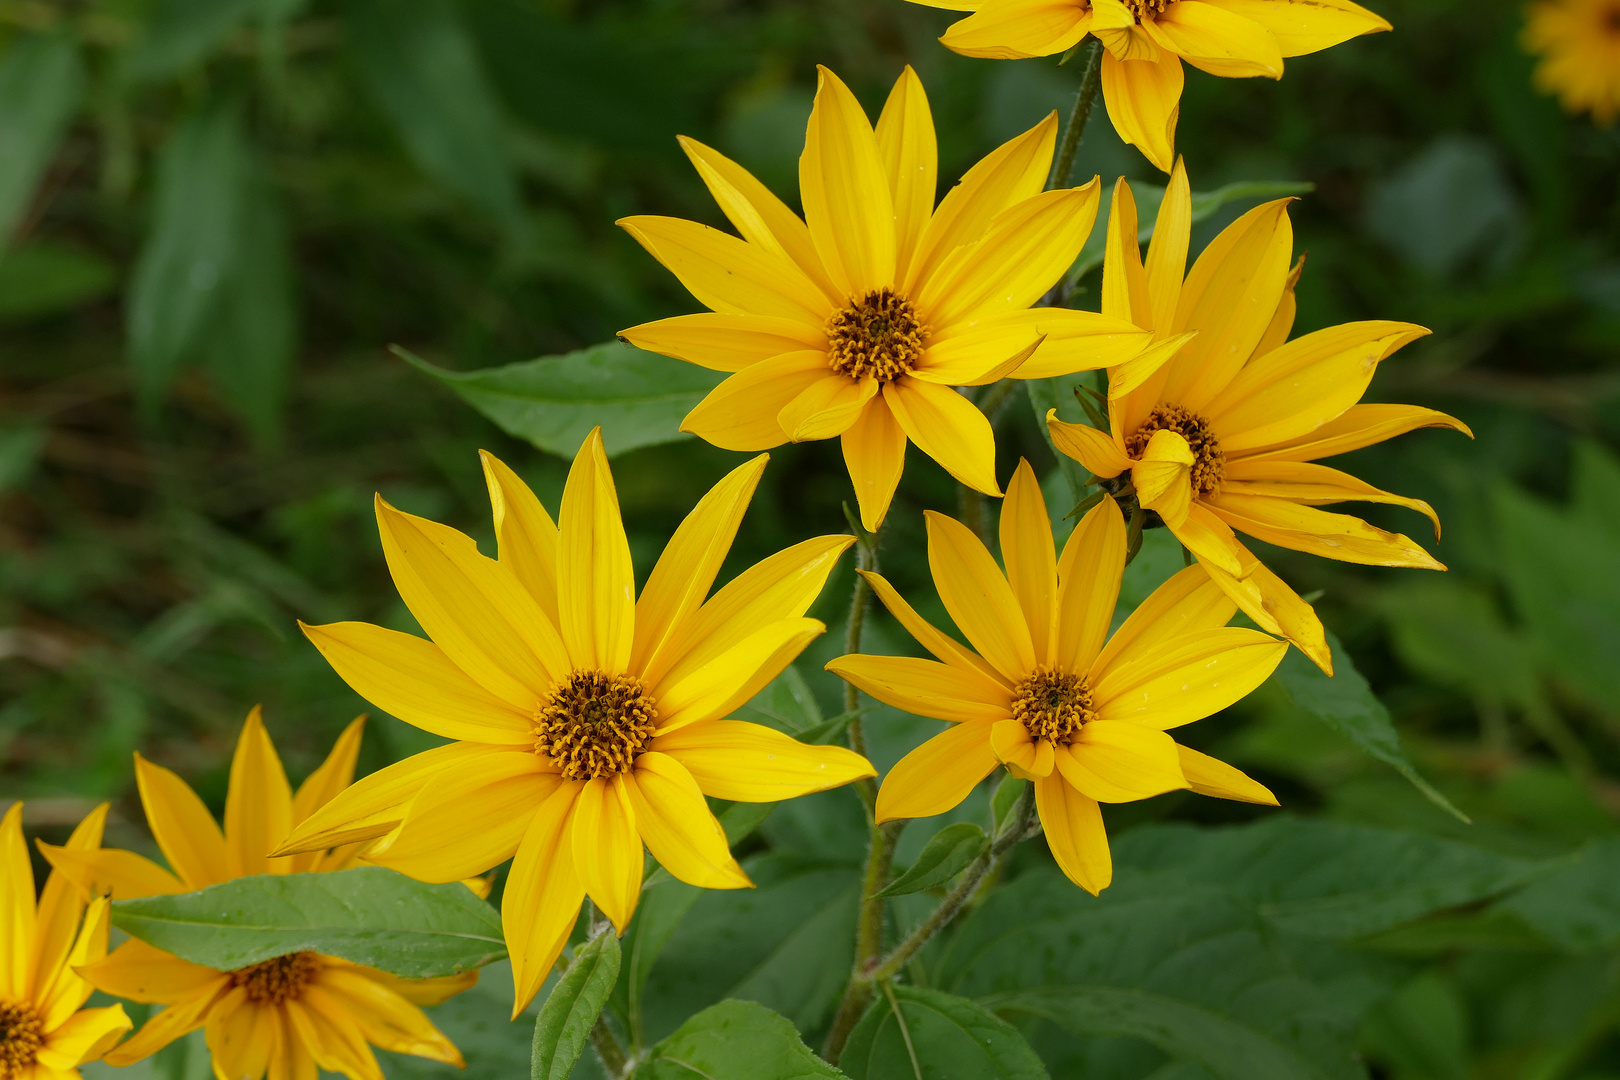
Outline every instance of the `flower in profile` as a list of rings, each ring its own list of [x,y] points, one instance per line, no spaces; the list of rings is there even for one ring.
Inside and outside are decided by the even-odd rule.
[[[620,336],[640,347],[732,374],[687,415],[682,428],[726,449],[758,451],[785,443],[839,437],[865,527],[873,531],[882,523],[900,477],[909,440],[969,488],[999,496],[991,424],[954,386],[984,385],[1005,377],[1036,378],[1124,364],[1137,356],[1149,338],[1129,323],[1089,312],[1032,306],[1069,270],[1091,230],[1098,206],[1099,184],[1045,192],[1057,127],[1055,114],[984,158],[935,206],[938,173],[934,125],[921,83],[908,66],[895,84],[874,130],[852,93],[823,67],[799,165],[803,220],[738,164],[690,138],[680,142],[740,238],[693,222],[656,216],[629,217],[619,222],[710,311],[634,326]]]
[[[1192,205],[1185,170],[1179,161],[1162,202],[1145,267],[1138,247],[1136,209],[1128,183],[1118,181],[1109,223],[1101,300],[1105,313],[1126,313],[1158,334],[1198,333],[1147,380],[1121,394],[1109,389],[1109,432],[1047,418],[1057,448],[1084,464],[1113,493],[1147,510],[1146,525],[1164,524],[1261,628],[1286,637],[1331,675],[1331,654],[1314,610],[1238,541],[1234,530],[1278,546],[1365,565],[1445,569],[1413,540],[1371,526],[1360,518],[1318,509],[1321,505],[1355,500],[1401,505],[1429,516],[1439,536],[1439,521],[1429,504],[1379,490],[1344,472],[1314,462],[1424,427],[1443,426],[1470,433],[1460,421],[1432,409],[1396,404],[1358,404],[1381,361],[1428,330],[1405,322],[1365,321],[1330,327],[1289,341],[1303,258],[1290,269],[1292,234],[1286,199],[1263,204],[1240,217],[1207,246],[1183,281]]]
[[[34,875],[22,829],[22,802],[15,802],[0,821],[0,1080],[79,1080],[78,1066],[97,1060],[132,1026],[121,1005],[82,1009],[95,988],[77,970],[104,957],[109,941],[108,901],[102,897],[89,902],[65,876],[52,872],[36,902]],[[92,851],[100,844],[108,806],[102,805],[86,817],[73,832],[66,846],[75,851]]]
[[[770,728],[725,718],[782,671],[825,626],[804,616],[851,536],[810,539],[759,562],[708,598],[767,460],[763,454],[721,479],[677,529],[637,598],[628,543],[599,431],[592,431],[573,462],[556,524],[516,474],[488,453],[483,459],[494,515],[498,561],[481,555],[472,539],[448,527],[400,512],[379,499],[377,514],[385,555],[402,598],[430,640],[358,622],[304,628],[341,677],[376,706],[422,729],[455,741],[383,769],[354,785],[293,830],[281,853],[380,837],[365,857],[422,880],[462,880],[512,858],[501,913],[515,981],[514,1017],[532,999],[572,931],[587,894],[622,933],[633,914],[642,882],[644,845],[674,877],[706,888],[750,887],[704,797],[769,803],[875,775],[867,760],[842,748],[806,745]]]
[[[162,1006],[136,1034],[107,1054],[107,1063],[121,1067],[145,1058],[190,1031],[203,1027],[216,1075],[237,1080],[313,1080],[319,1070],[340,1073],[354,1080],[383,1080],[372,1045],[462,1067],[459,1050],[433,1026],[418,1006],[437,1003],[474,984],[477,972],[441,979],[405,980],[334,957],[299,951],[229,972],[195,964],[133,938],[106,956],[79,968],[96,989],[129,1000]],[[349,785],[358,751],[362,720],[349,725],[322,766],[293,793],[256,707],[243,725],[231,766],[223,831],[194,791],[173,772],[135,755],[136,778],[147,821],[169,869],[128,850],[40,846],[54,867],[86,891],[119,899],[192,891],[245,876],[332,871],[355,865],[361,844],[350,844],[287,858],[270,858],[271,849],[297,822]]]
[[[1175,133],[1184,81],[1182,61],[1218,77],[1282,77],[1285,58],[1318,52],[1357,36],[1392,29],[1385,19],[1349,0],[913,0],[929,6],[974,12],[951,26],[940,41],[954,51],[969,56],[1009,59],[1061,54],[1078,45],[1088,33],[1102,41],[1101,89],[1109,116],[1122,140],[1137,147],[1155,166],[1168,173],[1174,158]]]
[[[1620,115],[1620,0],[1543,0],[1528,7],[1522,40],[1527,50],[1541,57],[1532,77],[1539,90],[1557,96],[1567,112],[1590,112],[1598,124],[1608,126]]]
[[[937,815],[954,807],[999,764],[1033,783],[1037,810],[1057,863],[1072,881],[1095,894],[1111,883],[1112,866],[1099,803],[1129,802],[1183,787],[1216,797],[1276,805],[1268,789],[1225,763],[1176,743],[1166,731],[1208,716],[1244,697],[1271,675],[1288,645],[1258,631],[1225,626],[1237,607],[1197,564],[1184,569],[1152,593],[1110,638],[1108,633],[1125,565],[1126,530],[1118,504],[1106,496],[1075,528],[1058,560],[1045,503],[1031,467],[1024,461],[1010,484],[999,527],[1005,575],[977,536],[953,518],[928,512],[928,557],[938,595],[971,649],[929,624],[878,573],[863,574],[890,612],[938,661],[902,656],[845,655],[826,666],[879,701],[954,725],[905,756],[884,778],[876,804],[879,821]]]

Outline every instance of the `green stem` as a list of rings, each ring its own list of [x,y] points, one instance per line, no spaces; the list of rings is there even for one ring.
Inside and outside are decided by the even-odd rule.
[[[589,1039],[609,1080],[622,1080],[630,1073],[630,1063],[617,1037],[609,1025],[605,1013],[598,1016],[589,1033]],[[594,938],[603,933],[615,933],[614,928],[592,902],[587,899],[590,927],[590,937]]]
[[[1100,78],[1102,43],[1099,39],[1091,38],[1082,47],[1085,65],[1076,97],[1047,187],[1053,189],[1068,186],[1076,154],[1100,86]]]
[[[856,573],[853,587],[845,637],[845,655],[860,653],[866,614],[871,598],[871,588],[862,574]],[[862,526],[856,513],[846,504],[843,509],[857,540],[856,549],[857,569],[873,573],[879,570],[878,552],[881,533],[881,524],[877,533],[869,533]],[[844,712],[855,714],[847,729],[847,739],[851,750],[865,758],[867,750],[860,710],[860,694],[854,684],[846,681],[844,688]],[[875,809],[877,783],[869,777],[857,782],[857,791],[871,819]]]

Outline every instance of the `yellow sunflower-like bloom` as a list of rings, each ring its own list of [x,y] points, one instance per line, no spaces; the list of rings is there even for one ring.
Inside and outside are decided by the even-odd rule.
[[[1331,657],[1320,621],[1310,606],[1252,555],[1233,530],[1275,545],[1360,564],[1440,569],[1444,567],[1408,537],[1379,530],[1358,518],[1316,508],[1345,501],[1392,503],[1427,514],[1439,535],[1439,520],[1428,503],[1384,492],[1345,473],[1313,462],[1423,427],[1444,426],[1471,434],[1462,422],[1432,409],[1396,404],[1358,404],[1381,361],[1428,330],[1405,322],[1367,321],[1334,326],[1288,341],[1295,314],[1294,290],[1304,259],[1290,268],[1293,236],[1284,198],[1246,212],[1207,246],[1183,281],[1192,208],[1185,170],[1178,161],[1163,201],[1145,267],[1138,247],[1136,209],[1128,183],[1119,180],[1109,221],[1102,294],[1103,310],[1169,335],[1199,332],[1150,378],[1121,394],[1109,388],[1110,433],[1047,417],[1054,442],[1122,496],[1133,494],[1142,507],[1153,512],[1261,628],[1288,638],[1331,675]]]
[[[846,86],[823,67],[800,165],[802,220],[747,171],[706,146],[684,137],[681,144],[742,239],[693,222],[645,215],[618,222],[712,311],[633,326],[620,336],[640,347],[721,371],[734,372],[685,418],[682,428],[726,449],[756,451],[795,441],[839,437],[866,528],[881,525],[901,474],[908,439],[969,488],[999,496],[991,424],[955,387],[987,384],[1005,377],[1036,378],[1125,364],[1142,351],[1149,337],[1130,323],[1093,313],[1044,307],[1028,310],[1070,269],[1095,221],[1100,185],[1044,192],[1058,124],[1055,114],[983,159],[936,206],[937,158],[933,122],[921,83],[908,67],[895,84],[875,130]]]
[[[109,928],[107,899],[87,903],[78,889],[61,874],[51,873],[36,904],[35,881],[21,823],[23,805],[18,801],[0,820],[0,1080],[79,1080],[78,1066],[99,1059],[132,1025],[121,1006],[81,1009],[95,989],[77,971],[106,955]],[[93,850],[99,845],[108,808],[104,804],[85,818],[73,833],[66,847],[78,851]]]
[[[1541,57],[1534,73],[1534,82],[1543,92],[1556,95],[1567,112],[1590,112],[1599,125],[1610,125],[1620,114],[1620,0],[1549,0],[1529,6],[1523,37],[1525,48]]]
[[[445,979],[405,980],[337,958],[310,952],[292,953],[229,972],[192,963],[133,938],[105,957],[78,968],[97,989],[128,1000],[164,1005],[137,1033],[106,1055],[107,1063],[122,1067],[146,1057],[188,1032],[204,1027],[216,1077],[227,1080],[315,1080],[319,1070],[340,1073],[354,1080],[383,1080],[371,1045],[462,1066],[461,1054],[417,1006],[437,1003],[476,983],[477,972]],[[360,844],[276,859],[268,854],[292,827],[345,788],[353,774],[363,721],[356,720],[342,735],[324,764],[293,793],[256,708],[244,724],[232,761],[223,832],[192,788],[174,773],[135,755],[136,778],[148,823],[169,870],[132,851],[40,845],[53,866],[85,891],[120,899],[192,891],[245,876],[330,871],[354,865]]]
[[[1392,29],[1388,21],[1349,0],[912,0],[925,5],[975,13],[952,25],[940,41],[963,55],[1002,59],[1025,58],[1066,52],[1090,33],[1103,43],[1101,87],[1108,114],[1122,140],[1137,147],[1157,168],[1169,173],[1174,156],[1175,133],[1184,81],[1182,60],[1213,75],[1226,77],[1283,76],[1284,58],[1315,53],[1360,35]]]
[[[1154,592],[1110,638],[1108,633],[1125,565],[1126,532],[1119,506],[1107,497],[1075,528],[1058,560],[1040,486],[1026,461],[1011,482],[1001,518],[1000,539],[1005,575],[975,534],[950,517],[928,512],[928,556],[938,594],[972,651],[923,620],[880,574],[864,575],[888,610],[937,659],[846,654],[826,666],[875,698],[909,712],[954,724],[906,756],[885,776],[876,805],[879,821],[937,815],[954,807],[999,764],[1034,783],[1037,810],[1056,860],[1068,878],[1094,894],[1111,883],[1111,861],[1099,803],[1135,801],[1182,787],[1217,797],[1276,805],[1269,790],[1229,765],[1177,744],[1165,731],[1204,718],[1244,697],[1272,674],[1288,645],[1256,630],[1225,627],[1237,607],[1198,565],[1183,570]]]
[[[515,981],[514,1017],[532,999],[570,935],[587,894],[622,932],[634,912],[643,877],[643,844],[675,878],[710,889],[750,887],[703,796],[749,802],[777,801],[875,775],[866,759],[841,748],[806,745],[768,727],[725,719],[784,669],[825,626],[804,616],[851,536],[819,536],[765,559],[706,599],[767,461],[764,454],[733,471],[710,491],[676,531],[637,598],[629,548],[599,431],[590,434],[572,465],[556,525],[528,487],[494,456],[483,455],[499,548],[497,562],[478,553],[474,540],[448,527],[400,512],[378,499],[378,521],[387,561],[400,594],[431,641],[359,622],[304,628],[339,674],[361,695],[406,722],[455,741],[381,770],[354,785],[294,830],[281,852],[383,836],[366,859],[430,882],[463,879],[514,857],[501,912]]]

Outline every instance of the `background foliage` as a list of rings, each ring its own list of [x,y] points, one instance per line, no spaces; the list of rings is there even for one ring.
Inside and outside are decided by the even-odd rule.
[[[371,517],[371,493],[491,540],[476,447],[498,452],[554,507],[586,406],[604,425],[641,573],[687,507],[738,459],[695,441],[663,443],[709,374],[617,346],[504,372],[490,368],[606,343],[620,327],[695,306],[611,221],[645,211],[722,222],[673,140],[686,133],[731,153],[790,199],[817,61],[839,70],[873,110],[903,62],[916,65],[932,98],[946,177],[1070,98],[1080,73],[1047,61],[986,63],[955,57],[933,42],[950,16],[892,0],[6,0],[0,17],[0,796],[29,799],[27,825],[54,842],[97,800],[116,802],[108,843],[148,848],[128,766],[132,749],[183,772],[218,807],[237,724],[257,701],[295,776],[309,770],[361,705],[298,634],[293,620],[365,619],[412,629],[388,581]],[[1179,136],[1198,190],[1245,179],[1316,183],[1293,213],[1306,268],[1298,330],[1359,318],[1412,319],[1437,331],[1384,365],[1369,398],[1427,403],[1465,418],[1479,441],[1428,431],[1358,453],[1358,476],[1434,502],[1446,523],[1443,577],[1266,554],[1321,610],[1378,700],[1346,673],[1328,691],[1290,662],[1262,693],[1189,734],[1274,787],[1287,813],[1177,795],[1109,810],[1119,873],[1100,901],[1079,894],[1028,844],[1001,890],[928,951],[856,1032],[843,1066],[852,1078],[911,1075],[896,1009],[925,1049],[924,1075],[1039,1076],[1097,1077],[1617,1078],[1620,1070],[1620,379],[1620,135],[1565,116],[1529,89],[1515,6],[1502,0],[1379,0],[1397,30],[1291,62],[1283,85],[1189,76]],[[645,1072],[661,1080],[713,1051],[715,1029],[765,1041],[776,1019],[748,1005],[687,1017],[728,997],[769,1005],[817,1045],[846,973],[864,831],[854,794],[843,790],[782,806],[741,844],[758,891],[704,894],[667,880],[646,896],[609,1005],[665,1047]],[[833,443],[779,449],[733,552],[737,567],[806,536],[837,530],[846,481]],[[477,989],[433,1011],[480,1077],[523,1075],[532,1029],[504,1023],[505,969],[492,968]],[[926,612],[920,509],[953,507],[949,478],[915,453],[884,540],[884,572]],[[761,719],[798,732],[839,711],[832,633],[752,706]],[[1096,112],[1076,174],[1159,179]],[[1055,462],[1017,401],[1001,420],[1001,476],[1028,455],[1061,505]],[[878,708],[867,723],[880,769],[933,730],[934,724]],[[430,737],[382,716],[367,731],[364,769],[424,748]],[[129,1074],[206,1076],[200,1045],[181,1045]],[[1181,561],[1157,536],[1132,570],[1133,600]],[[1474,823],[1462,825],[1388,766],[1407,761]],[[850,587],[846,564],[813,614],[839,623]],[[875,616],[869,650],[905,651],[906,635]],[[445,1067],[389,1055],[391,1076],[449,1075]],[[1253,201],[1225,204],[1194,235],[1197,246]],[[1419,521],[1374,507],[1373,520],[1423,538]],[[899,862],[914,861],[935,824],[907,833]],[[989,822],[986,791],[949,819]],[[901,923],[929,910],[926,891],[898,901]]]

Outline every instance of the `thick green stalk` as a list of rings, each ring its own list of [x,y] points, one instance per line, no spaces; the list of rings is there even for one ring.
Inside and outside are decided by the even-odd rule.
[[[1048,184],[1049,189],[1068,186],[1076,154],[1100,87],[1100,79],[1102,42],[1095,38],[1089,38],[1081,48],[1085,65],[1076,97]]]

